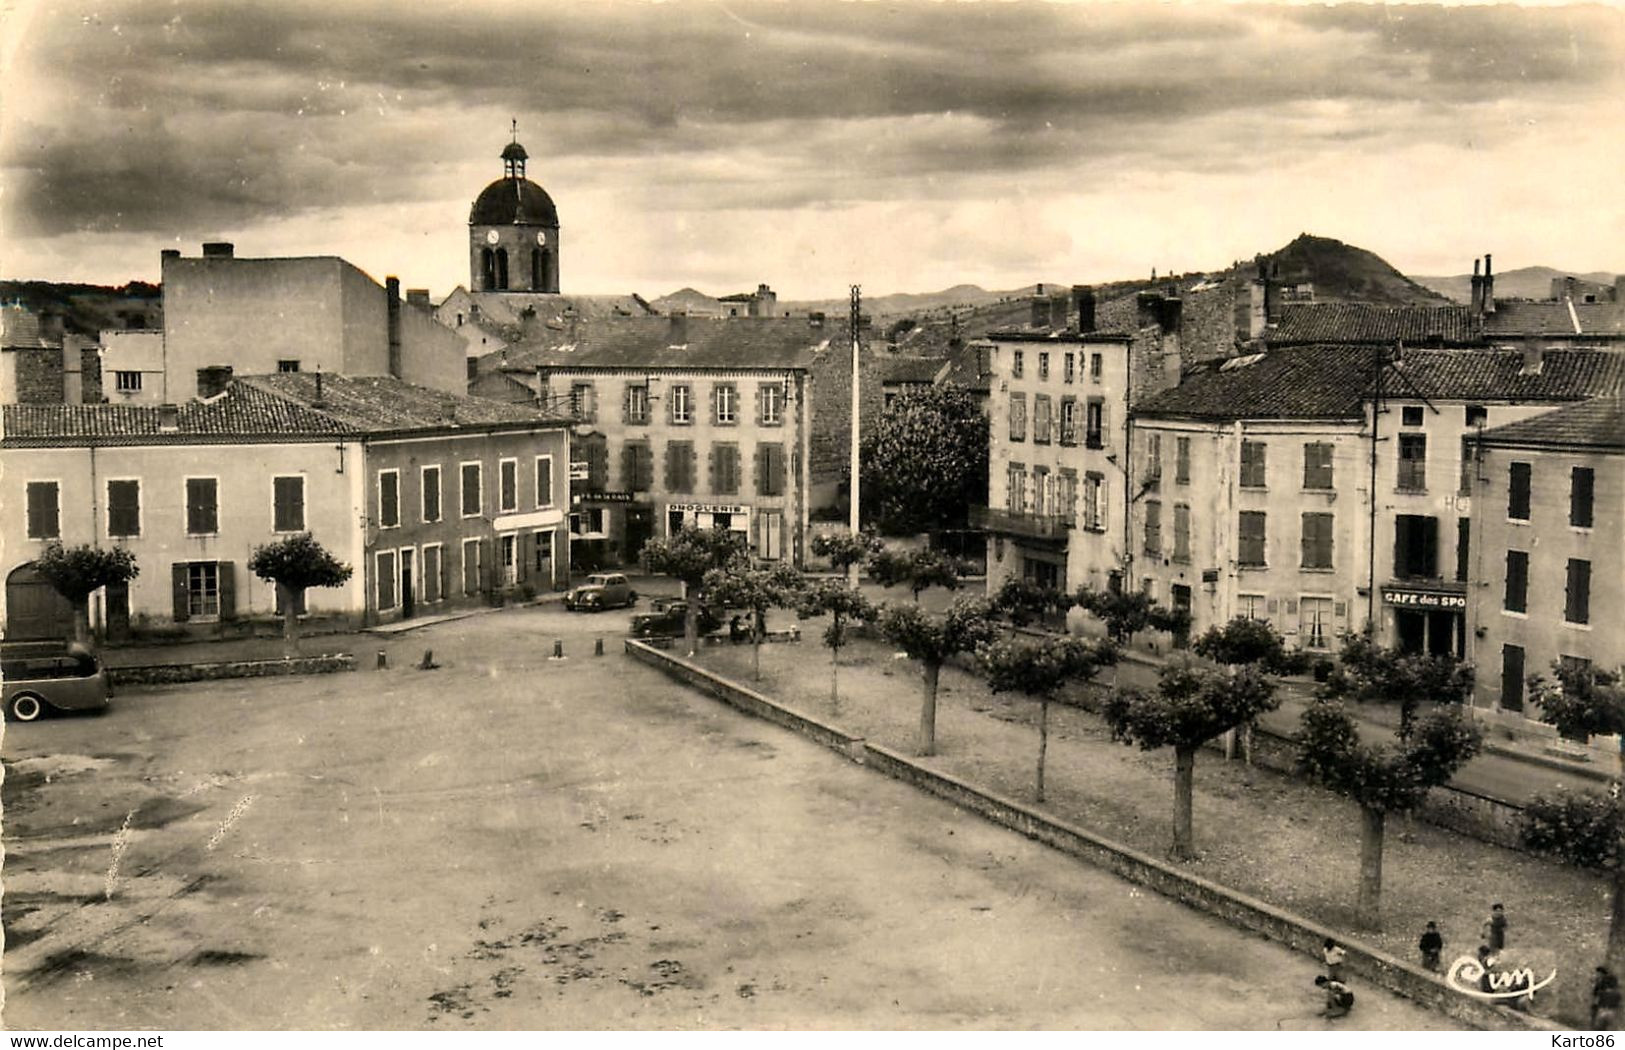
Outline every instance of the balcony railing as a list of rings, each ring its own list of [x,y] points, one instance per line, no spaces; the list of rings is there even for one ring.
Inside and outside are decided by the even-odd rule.
[[[992,533],[1034,539],[1064,541],[1067,530],[1073,526],[1070,519],[1055,515],[1038,515],[1024,512],[1020,513],[986,506],[971,506],[969,519],[971,526]]]

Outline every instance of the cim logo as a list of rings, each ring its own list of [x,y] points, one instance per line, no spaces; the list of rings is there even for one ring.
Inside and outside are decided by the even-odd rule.
[[[1488,969],[1476,958],[1464,955],[1457,958],[1451,965],[1446,976],[1446,983],[1456,990],[1468,995],[1487,1000],[1514,999],[1530,996],[1553,983],[1557,975],[1555,967],[1544,979],[1537,980],[1534,970],[1527,966],[1504,970]],[[1486,983],[1489,990],[1483,988]]]

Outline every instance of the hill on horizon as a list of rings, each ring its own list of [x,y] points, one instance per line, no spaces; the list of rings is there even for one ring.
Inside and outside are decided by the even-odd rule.
[[[1496,298],[1544,300],[1550,298],[1552,278],[1573,277],[1583,282],[1612,287],[1616,274],[1601,271],[1589,273],[1581,273],[1538,265],[1494,273],[1494,293]],[[1446,276],[1418,276],[1414,278],[1416,282],[1457,302],[1467,305],[1471,297],[1471,274]]]

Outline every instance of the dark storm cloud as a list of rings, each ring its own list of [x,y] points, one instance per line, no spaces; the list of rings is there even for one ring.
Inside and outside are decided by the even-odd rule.
[[[1418,131],[1434,132],[1440,107],[1597,83],[1620,64],[1619,14],[1593,9],[1567,11],[1403,8],[1247,9],[992,4],[685,4],[543,4],[500,7],[283,3],[272,5],[136,4],[85,17],[46,8],[32,24],[26,63],[47,93],[9,122],[3,150],[13,228],[27,235],[112,226],[136,232],[245,223],[307,209],[422,199],[451,167],[469,162],[467,114],[511,113],[558,158],[673,162],[636,175],[695,207],[777,207],[883,196],[896,187],[1001,173],[1013,178],[1066,165],[1100,165],[1115,157],[1202,170],[1235,168],[1265,145],[1277,160],[1336,141],[1393,135],[1388,107],[1422,103]],[[1325,99],[1370,104],[1328,126],[1282,120],[1267,143],[1228,140],[1218,125]],[[737,159],[714,171],[704,159]]]

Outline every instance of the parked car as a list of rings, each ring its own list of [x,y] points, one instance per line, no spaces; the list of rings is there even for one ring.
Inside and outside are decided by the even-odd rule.
[[[638,596],[623,573],[599,573],[588,576],[586,582],[568,591],[564,599],[565,608],[572,611],[598,611],[609,608],[633,606]]]
[[[8,643],[0,651],[0,678],[4,679],[0,698],[6,719],[30,723],[53,711],[98,710],[107,708],[112,693],[99,660],[88,648],[76,643],[46,642]]]
[[[675,637],[683,634],[685,617],[688,606],[687,599],[671,597],[654,598],[649,613],[633,615],[631,622],[631,631],[634,637]],[[703,635],[719,629],[723,623],[718,613],[710,607],[701,605],[697,620],[699,633]]]

